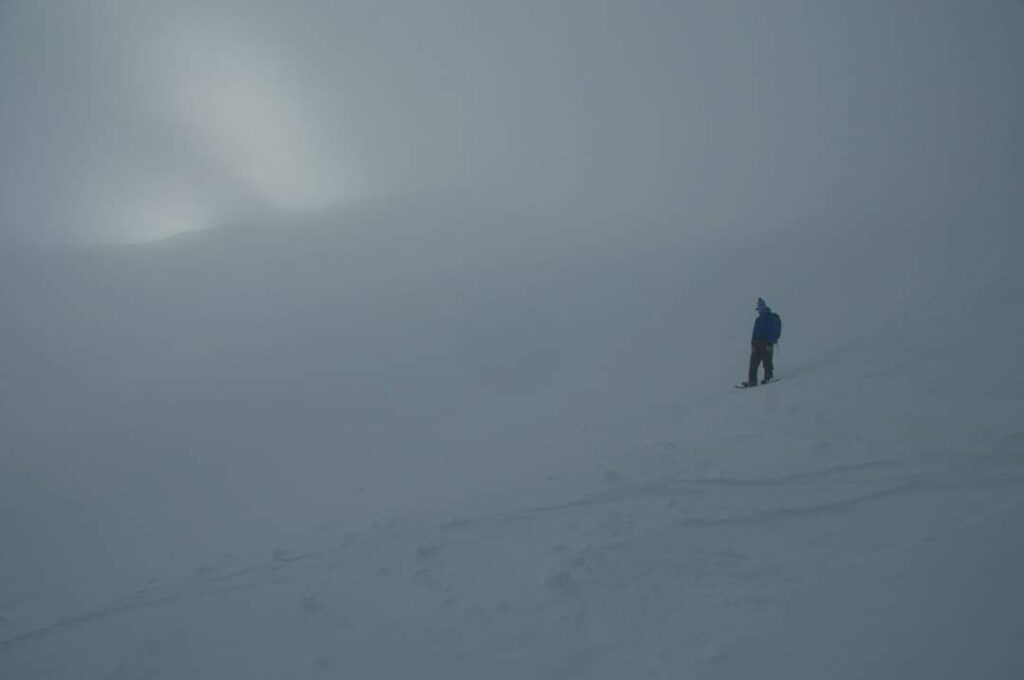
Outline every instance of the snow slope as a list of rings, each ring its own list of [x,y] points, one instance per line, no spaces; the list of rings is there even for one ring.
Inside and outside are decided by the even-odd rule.
[[[33,291],[30,304],[5,303],[11,351],[4,353],[6,469],[0,492],[6,550],[0,605],[0,676],[15,678],[903,678],[1013,678],[1024,672],[1018,641],[1024,595],[1016,582],[1024,562],[1024,379],[1012,371],[1024,325],[1019,315],[1021,237],[1012,213],[937,215],[924,208],[901,220],[849,213],[840,224],[813,220],[743,240],[696,238],[671,224],[603,225],[563,243],[505,228],[473,237],[472,219],[439,218],[452,237],[382,238],[374,228],[346,232],[318,224],[291,231],[224,232],[137,250],[9,254],[3,283]],[[785,319],[776,385],[739,392],[754,299],[762,294]]]

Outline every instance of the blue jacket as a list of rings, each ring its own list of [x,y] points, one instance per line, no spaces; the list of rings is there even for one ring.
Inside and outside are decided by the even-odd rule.
[[[770,308],[765,307],[755,321],[752,334],[752,342],[757,343],[766,343],[773,344],[777,342],[781,334],[781,320],[779,316],[772,312]]]

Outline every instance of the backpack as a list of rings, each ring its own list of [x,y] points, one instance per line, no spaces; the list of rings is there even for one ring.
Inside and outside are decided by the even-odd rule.
[[[781,336],[782,326],[781,318],[777,313],[771,312],[769,316],[772,322],[771,332],[769,341],[773,344],[777,342]]]

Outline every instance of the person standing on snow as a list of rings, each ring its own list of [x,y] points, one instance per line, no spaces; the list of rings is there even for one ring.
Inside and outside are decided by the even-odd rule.
[[[758,298],[757,305],[758,316],[754,324],[751,343],[752,350],[749,365],[748,380],[741,385],[745,387],[752,387],[757,385],[758,366],[764,364],[764,379],[762,385],[772,380],[774,371],[773,360],[773,349],[781,334],[781,318],[770,309],[762,298]]]

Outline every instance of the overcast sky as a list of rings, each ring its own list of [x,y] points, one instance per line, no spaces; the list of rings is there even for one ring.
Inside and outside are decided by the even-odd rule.
[[[751,1],[607,0],[346,0],[129,0],[2,0],[0,15],[0,236],[46,240],[139,241],[276,211],[307,210],[364,199],[419,194],[481,197],[531,206],[555,201],[605,203],[629,210],[680,212],[721,224],[731,220],[785,219],[840,195],[851,201],[885,192],[922,191],[943,195],[967,183],[1013,182],[1021,177],[1021,105],[1024,100],[1024,5],[1014,1],[921,2],[800,0]]]

